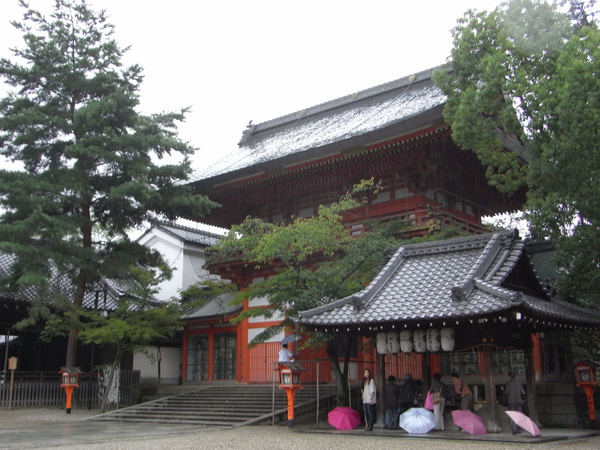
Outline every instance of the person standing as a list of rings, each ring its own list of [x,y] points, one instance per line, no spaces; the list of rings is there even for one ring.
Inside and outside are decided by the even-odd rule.
[[[472,393],[470,389],[466,383],[462,380],[457,372],[453,372],[451,375],[453,381],[455,392],[461,396],[460,405],[460,410],[470,410],[472,407]]]
[[[396,383],[396,377],[391,374],[388,378],[388,382],[385,387],[384,401],[386,422],[384,428],[395,430],[399,429],[399,404],[400,388]]]
[[[282,344],[282,347],[279,353],[279,354],[278,358],[279,362],[284,362],[293,361],[293,355],[291,351],[289,351],[288,346],[287,344]]]
[[[415,399],[418,392],[419,388],[418,384],[414,380],[411,374],[406,374],[404,378],[404,384],[402,385],[400,397],[400,406],[403,412],[415,406]]]
[[[434,430],[443,431],[445,430],[444,420],[445,396],[445,385],[441,382],[441,373],[435,373],[429,390],[432,394],[439,393],[440,399],[438,403],[434,403],[434,408],[433,412],[435,417],[435,425]]]
[[[506,383],[505,390],[507,405],[507,410],[522,412],[523,401],[526,394],[521,382],[517,380],[515,372],[509,372],[510,380]],[[511,420],[511,430],[513,435],[521,432],[518,426]]]
[[[362,397],[364,414],[365,414],[365,431],[372,431],[375,419],[376,397],[376,384],[369,369],[365,369],[363,375]]]

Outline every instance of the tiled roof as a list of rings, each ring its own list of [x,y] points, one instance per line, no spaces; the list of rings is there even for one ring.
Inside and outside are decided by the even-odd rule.
[[[97,309],[115,310],[119,303],[120,298],[128,295],[134,287],[134,283],[132,280],[120,279],[109,279],[105,278],[96,284],[96,288],[87,290],[84,295],[83,306],[89,309]],[[54,294],[72,300],[74,296],[74,287],[68,274],[59,273],[55,266],[51,266],[50,295]],[[40,298],[40,292],[36,287],[30,286],[25,287],[21,287],[17,293],[11,293],[10,297],[17,300],[29,303],[33,303]],[[0,278],[8,277],[15,258],[14,256],[0,251]]]
[[[241,311],[243,305],[232,305],[230,302],[233,297],[233,294],[224,294],[211,299],[201,306],[188,311],[181,317],[185,320],[194,320],[223,318],[228,317]]]
[[[353,326],[398,323],[415,325],[421,322],[440,322],[481,318],[512,311],[521,313],[524,319],[533,318],[554,327],[566,324],[594,328],[600,327],[600,312],[587,310],[558,300],[530,295],[531,287],[523,287],[523,292],[505,286],[505,281],[516,270],[517,264],[525,262],[532,271],[525,249],[525,245],[515,233],[503,232],[434,242],[405,245],[399,249],[369,286],[359,293],[317,308],[299,313],[296,319],[298,323],[317,328],[335,325]],[[540,287],[536,292],[543,292]]]
[[[407,123],[406,133],[432,123],[429,118],[426,124],[411,120],[437,107],[436,118],[441,119],[441,107],[445,101],[445,95],[432,83],[431,76],[434,68],[368,89],[319,105],[272,120],[255,125],[249,125],[244,133],[238,148],[206,169],[200,171],[191,178],[190,182],[212,178],[227,173],[239,171],[266,163],[281,160],[281,164],[292,162],[294,155],[303,154],[310,150],[314,152],[320,157],[324,156],[322,149],[328,147],[337,150],[351,148],[349,142],[360,137],[365,141],[356,144],[372,143],[378,141],[378,132],[390,126],[403,122]],[[342,145],[339,149],[334,148],[338,142]]]
[[[190,226],[186,226],[173,222],[159,221],[155,221],[151,224],[157,228],[183,241],[200,245],[209,246],[215,245],[228,231],[227,229],[196,223],[194,227]]]

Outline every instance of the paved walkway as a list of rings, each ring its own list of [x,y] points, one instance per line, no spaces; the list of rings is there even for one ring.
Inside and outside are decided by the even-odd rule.
[[[51,448],[84,449],[220,449],[319,449],[347,449],[359,446],[361,450],[379,449],[389,446],[399,449],[439,450],[440,448],[452,450],[515,448],[536,449],[550,448],[600,449],[600,437],[592,430],[558,429],[542,429],[542,437],[533,438],[525,433],[515,436],[510,433],[492,433],[480,436],[473,436],[456,431],[432,432],[425,435],[408,434],[403,431],[376,429],[371,433],[362,430],[338,431],[327,424],[301,423],[291,429],[284,424],[276,426],[266,425],[234,428],[138,423],[122,423],[91,421],[86,420],[98,411],[73,410],[71,414],[66,414],[64,409],[54,408],[22,408],[11,410],[0,410],[0,449],[46,449]]]

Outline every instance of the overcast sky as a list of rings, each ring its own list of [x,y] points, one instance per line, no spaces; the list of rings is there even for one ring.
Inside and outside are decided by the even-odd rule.
[[[180,137],[198,148],[193,165],[200,169],[235,148],[248,122],[259,123],[418,72],[444,63],[452,46],[450,30],[467,9],[492,10],[501,0],[434,0],[410,2],[403,0],[350,1],[346,0],[306,0],[299,2],[260,0],[217,1],[189,0],[87,0],[95,9],[106,9],[111,22],[116,28],[115,38],[122,47],[132,46],[123,63],[142,65],[145,77],[141,93],[141,112],[148,114],[190,106],[192,111],[180,129]],[[0,0],[0,56],[10,57],[9,48],[22,45],[21,35],[9,24],[9,20],[20,20],[23,12],[16,0]],[[32,8],[48,12],[54,0],[29,0]]]

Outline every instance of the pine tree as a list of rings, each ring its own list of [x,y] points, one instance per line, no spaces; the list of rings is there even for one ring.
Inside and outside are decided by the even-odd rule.
[[[178,216],[199,217],[216,205],[205,197],[192,194],[185,181],[191,172],[189,157],[195,149],[177,137],[177,124],[185,119],[186,110],[150,115],[138,113],[140,87],[143,79],[141,66],[122,67],[121,60],[127,49],[120,48],[113,38],[114,27],[107,20],[105,11],[95,12],[82,0],[56,0],[52,14],[46,17],[19,0],[26,11],[21,22],[11,22],[23,35],[24,47],[12,49],[16,61],[0,59],[0,75],[12,89],[0,102],[0,154],[21,168],[17,170],[0,169],[0,201],[3,211],[0,221],[0,250],[16,256],[11,278],[3,281],[3,289],[13,290],[30,285],[42,290],[49,286],[49,270],[51,265],[70,278],[74,287],[73,306],[80,309],[86,291],[102,278],[123,275],[133,264],[157,266],[161,260],[149,250],[128,239],[128,232],[154,217],[171,220]],[[74,366],[78,329],[69,332],[66,366]],[[167,156],[178,162],[166,163]]]

